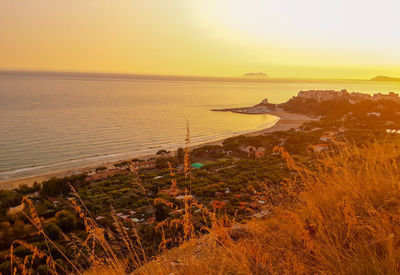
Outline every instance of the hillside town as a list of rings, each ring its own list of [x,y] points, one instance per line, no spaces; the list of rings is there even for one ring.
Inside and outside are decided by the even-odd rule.
[[[300,91],[297,97],[301,98],[317,100],[315,101],[320,102],[334,100],[345,100],[353,104],[368,100],[376,101],[383,100],[389,100],[399,102],[400,99],[398,94],[391,92],[387,94],[378,93],[372,95],[363,93],[355,92],[350,93],[345,89],[340,91],[330,90],[316,90]]]

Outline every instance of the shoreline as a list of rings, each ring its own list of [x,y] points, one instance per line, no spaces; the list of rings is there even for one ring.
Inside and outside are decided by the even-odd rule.
[[[304,114],[292,113],[286,112],[282,110],[270,110],[264,109],[262,113],[258,109],[256,113],[251,111],[256,107],[246,107],[244,108],[239,108],[219,110],[213,110],[216,111],[228,111],[245,114],[269,114],[278,117],[277,122],[272,126],[260,130],[252,131],[247,133],[226,137],[212,141],[208,141],[193,145],[191,148],[193,149],[209,145],[222,145],[223,141],[228,138],[241,135],[250,136],[255,136],[278,131],[286,131],[292,128],[296,128],[308,121],[312,121],[317,119]],[[128,152],[126,158],[117,160],[99,162],[99,163],[76,168],[65,169],[44,174],[14,179],[6,181],[0,182],[0,190],[12,190],[18,188],[19,185],[23,184],[31,186],[36,182],[40,183],[53,177],[60,178],[73,175],[77,173],[82,173],[89,172],[97,167],[103,166],[109,168],[113,168],[113,164],[132,158],[146,159],[157,156],[155,154],[139,155],[132,154],[132,156]],[[178,148],[171,148],[171,152],[175,152]],[[239,110],[245,110],[243,111],[237,111]]]

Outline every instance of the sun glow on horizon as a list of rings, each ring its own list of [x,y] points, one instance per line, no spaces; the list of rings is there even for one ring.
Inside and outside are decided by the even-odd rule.
[[[222,0],[220,1],[209,1],[209,5],[215,4],[212,9],[205,10],[206,4],[197,2],[196,10],[206,23],[208,31],[213,31],[224,38],[229,38],[245,45],[251,42],[260,54],[266,54],[268,49],[288,51],[289,60],[271,55],[272,58],[276,57],[276,62],[303,65],[309,63],[320,63],[308,59],[312,57],[317,60],[330,60],[329,65],[381,65],[398,66],[400,62],[400,52],[396,49],[400,48],[400,36],[394,35],[400,25],[400,20],[396,13],[400,8],[400,1],[360,1],[356,0],[350,1],[341,0],[335,1],[322,1],[316,0],[294,1],[289,0],[271,1]],[[300,60],[293,60],[290,51],[295,51]],[[326,56],[316,56],[320,53],[330,53]],[[353,64],[347,64],[350,58]]]
[[[397,34],[400,21],[397,12],[400,8],[400,2],[393,0],[349,0],[324,1],[312,0],[296,1],[288,0],[272,1],[252,0],[186,1],[180,0],[118,1],[38,0],[34,2],[27,0],[3,0],[0,4],[0,69],[56,70],[211,76],[240,76],[244,73],[262,71],[273,77],[314,78],[368,78],[378,75],[400,76],[400,38]]]

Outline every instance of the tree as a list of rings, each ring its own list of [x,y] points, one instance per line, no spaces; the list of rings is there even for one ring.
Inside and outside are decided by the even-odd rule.
[[[24,222],[20,220],[16,220],[12,227],[11,226],[11,230],[15,238],[18,239],[23,238],[25,234],[24,227],[25,226]]]
[[[64,179],[51,178],[43,183],[42,193],[48,196],[58,196],[62,194],[67,194],[70,190],[70,188],[67,181]]]
[[[45,275],[49,274],[49,270],[47,265],[39,265],[36,269],[37,273],[40,275]]]
[[[20,258],[24,258],[26,256],[31,254],[31,251],[27,248],[21,246],[17,246],[19,247],[14,248],[13,254],[18,257]]]
[[[6,213],[8,210],[8,208],[16,206],[21,203],[22,199],[22,195],[14,191],[5,190],[1,190],[3,191],[0,191],[0,214],[6,214]]]
[[[181,147],[180,146],[177,150],[177,153],[176,158],[178,163],[183,163],[184,159],[184,149]]]
[[[55,261],[58,265],[56,267],[58,273],[61,274],[65,274],[65,271],[63,270],[66,270],[67,266],[64,260],[60,258],[56,259]]]
[[[53,223],[49,223],[45,225],[44,229],[45,233],[50,237],[48,238],[54,239],[52,240],[58,239],[59,236],[61,232],[61,230],[57,224]]]
[[[167,215],[167,213],[163,206],[164,205],[158,204],[154,207],[156,208],[155,211],[155,217],[158,223],[159,222],[160,222],[166,219]]]
[[[1,251],[3,249],[9,248],[12,241],[14,241],[14,236],[12,235],[11,226],[10,222],[6,221],[2,221],[4,222],[0,223],[0,235],[2,236],[0,239],[0,247]]]
[[[169,158],[157,158],[156,161],[156,168],[158,169],[169,168],[168,161],[173,167],[176,166],[176,158],[172,157],[167,157]]]
[[[9,274],[11,275],[11,262],[9,261],[5,261],[0,264],[0,273],[4,275],[9,275]]]
[[[23,184],[19,185],[18,189],[16,189],[16,191],[23,195],[33,193],[33,192],[40,191],[41,188],[41,184],[37,182],[33,182],[35,183],[31,186],[27,186],[29,185]]]
[[[161,150],[160,150],[155,154],[158,155],[166,155],[170,153],[171,152],[163,149]]]
[[[42,194],[46,195],[47,196],[55,196],[64,195],[68,194],[71,190],[70,188],[70,184],[74,186],[83,183],[88,175],[82,174],[79,175],[75,175],[68,177],[60,178],[56,178],[54,177],[42,183]]]
[[[9,231],[10,227],[11,227],[10,222],[6,221],[2,221],[4,222],[0,223],[0,230],[3,232],[7,233]]]
[[[159,184],[157,183],[153,184],[150,186],[150,188],[153,194],[157,194],[159,191]]]
[[[57,212],[55,216],[56,220],[56,224],[65,232],[69,231],[75,228],[76,227],[76,223],[75,216],[74,214],[67,210],[62,210],[58,212]]]

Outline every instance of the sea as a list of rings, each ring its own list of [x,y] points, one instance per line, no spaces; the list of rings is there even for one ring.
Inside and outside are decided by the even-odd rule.
[[[238,82],[229,80],[149,77],[88,74],[9,72],[0,72],[0,182],[97,164],[137,156],[152,154],[161,149],[173,149],[184,146],[188,127],[190,134],[190,140],[193,145],[272,127],[280,119],[269,114],[251,115],[211,111],[212,109],[251,106],[266,98],[273,103],[281,103],[296,95],[300,90],[321,89],[347,90],[368,93],[382,92],[386,93],[390,91],[400,93],[400,83],[361,81],[296,81]]]

